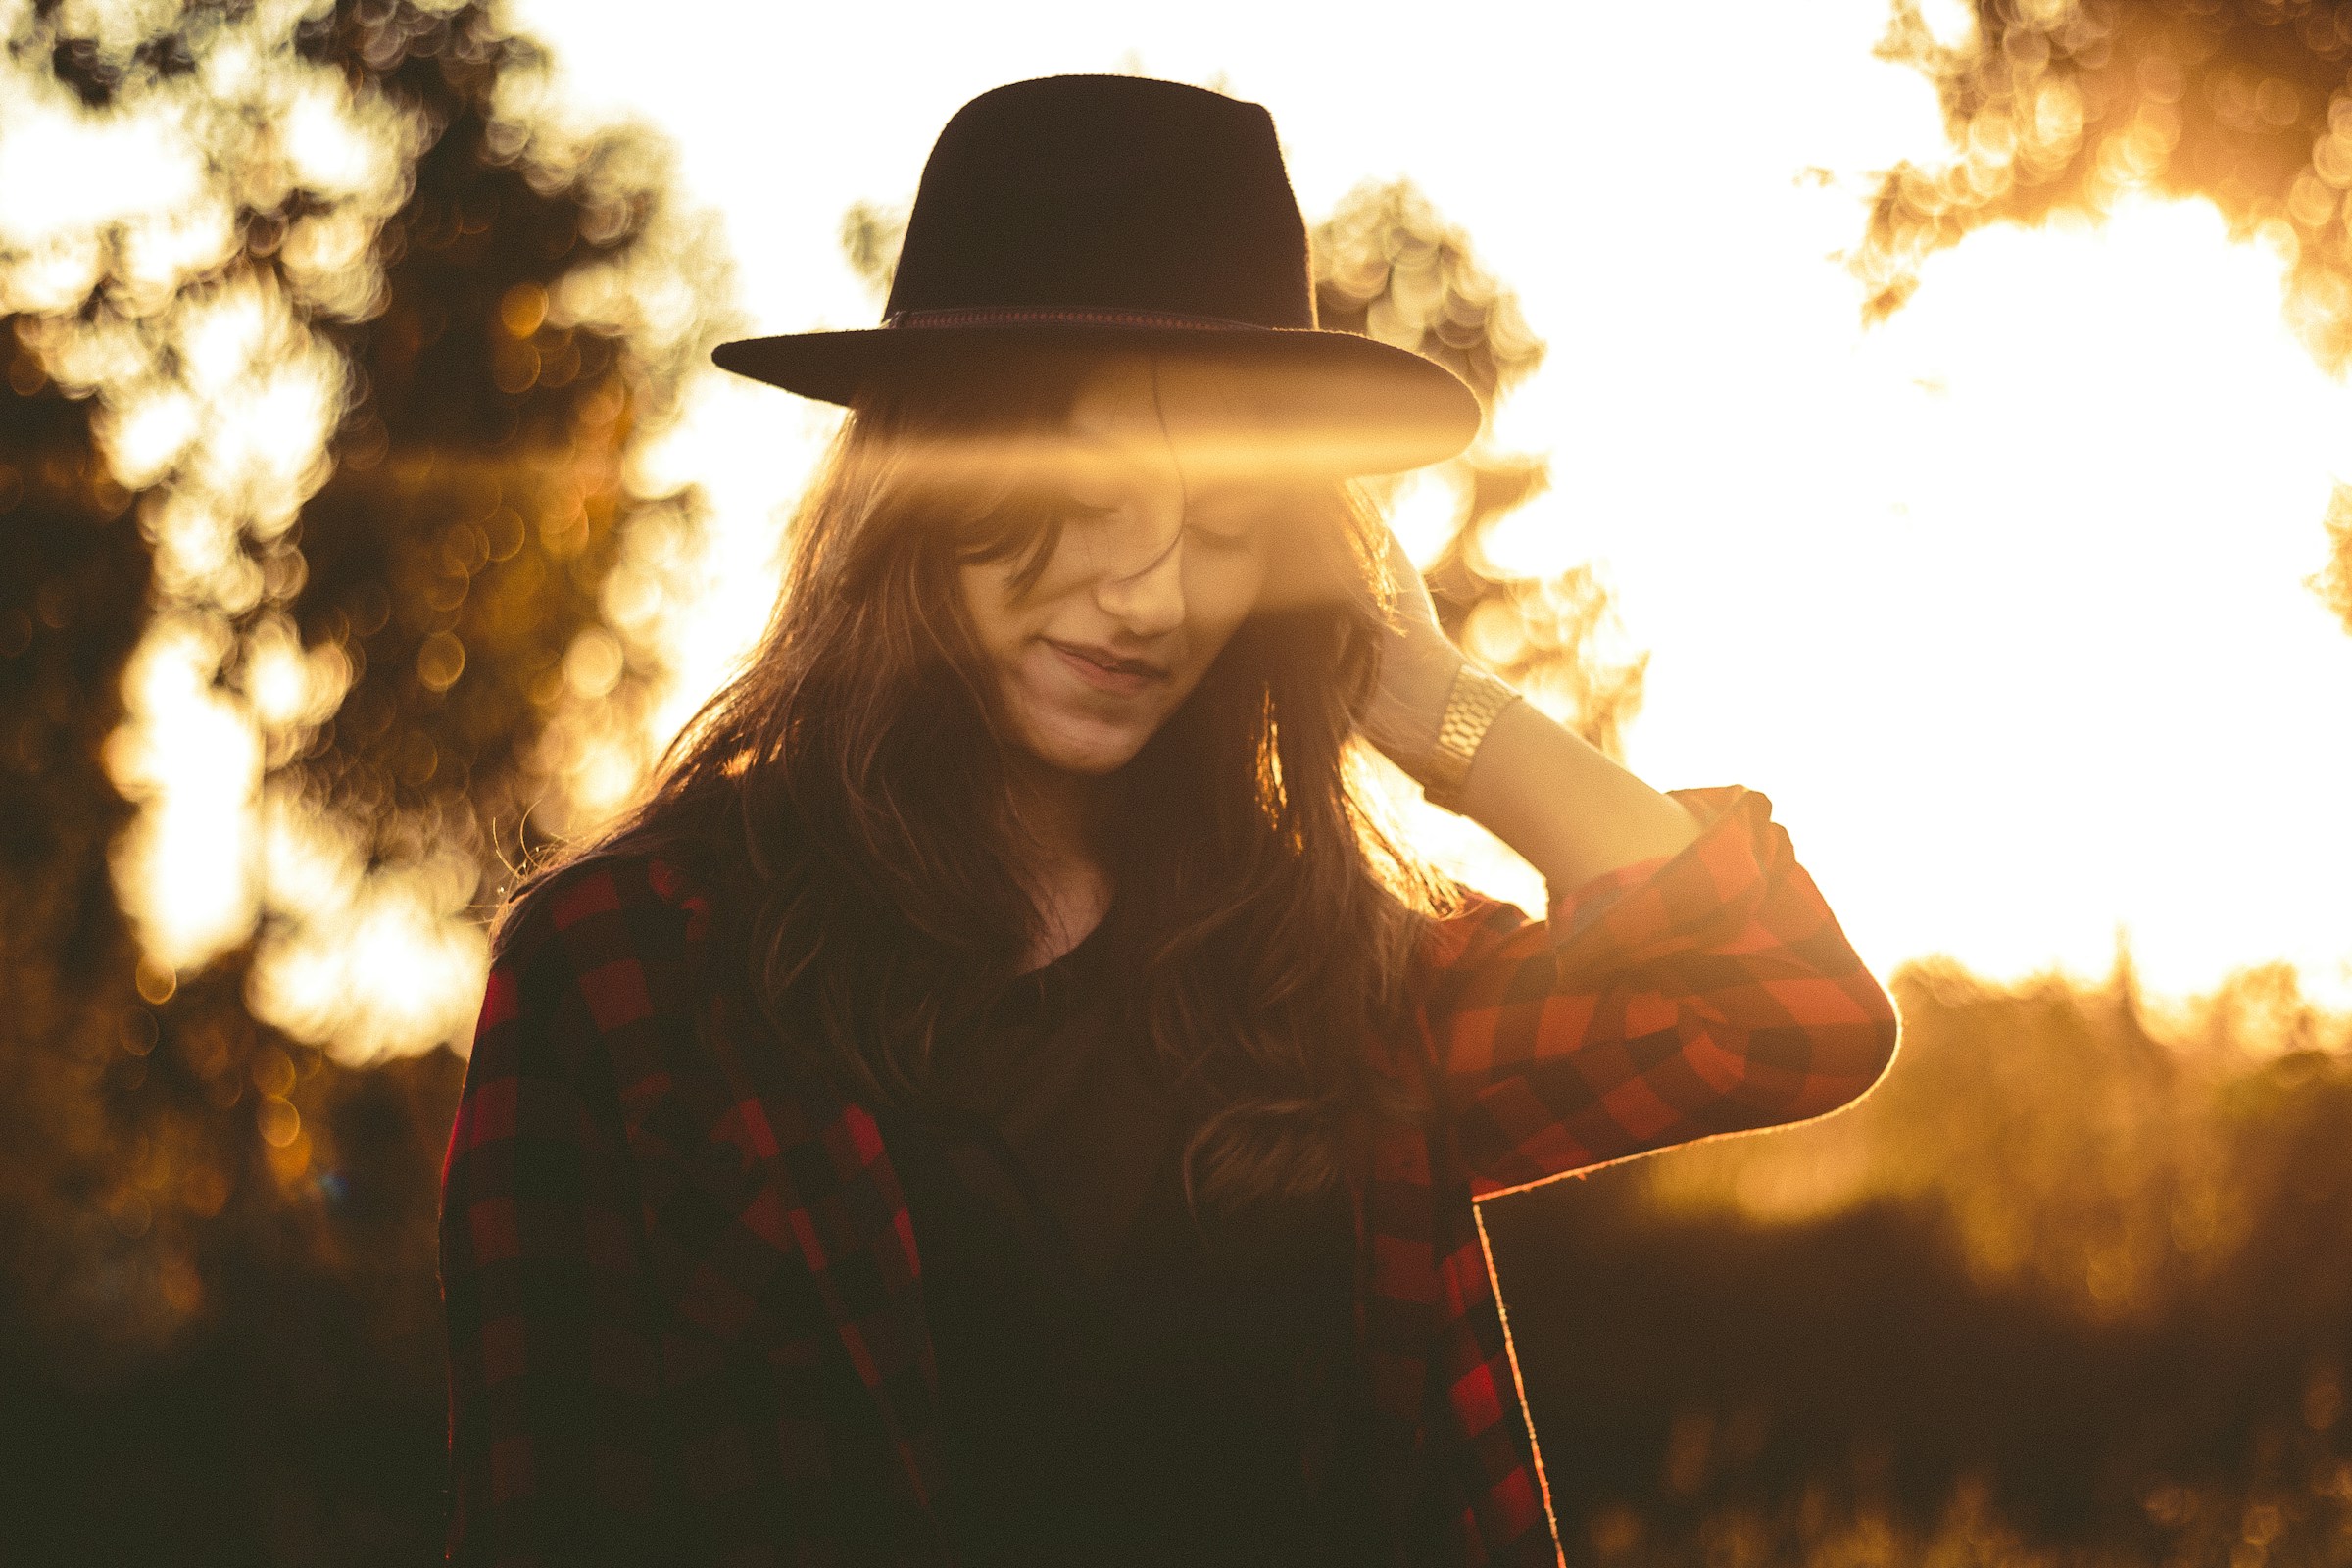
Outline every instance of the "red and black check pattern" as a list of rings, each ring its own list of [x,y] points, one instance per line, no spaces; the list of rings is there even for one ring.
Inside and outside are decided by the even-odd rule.
[[[931,1355],[912,1231],[895,1173],[867,1109],[821,1094],[787,1092],[757,1070],[758,1034],[726,1010],[709,965],[709,910],[687,872],[666,862],[612,858],[577,866],[505,942],[492,970],[443,1176],[442,1271],[450,1343],[451,1562],[481,1565],[938,1563],[948,1560],[926,1503],[937,1488]],[[1735,787],[1673,792],[1705,826],[1680,855],[1621,868],[1558,899],[1544,923],[1486,899],[1434,927],[1417,981],[1413,1039],[1372,1043],[1396,1070],[1417,1076],[1442,1110],[1430,1126],[1383,1135],[1365,1149],[1356,1174],[1361,1319],[1397,1496],[1445,1522],[1444,1563],[1555,1564],[1558,1550],[1473,1200],[1672,1144],[1816,1115],[1859,1096],[1890,1060],[1896,1020],[1756,793]]]

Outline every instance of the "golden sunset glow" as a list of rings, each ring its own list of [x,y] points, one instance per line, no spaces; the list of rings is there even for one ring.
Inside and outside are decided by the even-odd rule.
[[[1406,172],[1475,234],[1551,347],[1544,368],[1502,402],[1496,440],[1552,457],[1552,487],[1504,520],[1492,547],[1509,567],[1541,574],[1586,560],[1616,596],[1624,647],[1652,655],[1627,761],[1658,787],[1740,781],[1768,792],[1857,945],[1881,971],[1942,951],[1988,974],[2105,973],[2122,939],[2156,993],[2183,998],[2241,966],[2289,957],[2313,996],[2352,1004],[2352,826],[2324,804],[2352,761],[2352,733],[2325,718],[2352,698],[2352,645],[2304,582],[2325,564],[2329,487],[2352,470],[2352,406],[2287,329],[2276,244],[2231,240],[2207,203],[2127,195],[2109,222],[1986,231],[1931,260],[1916,298],[1883,327],[1861,326],[1859,283],[1844,270],[1872,172],[1941,147],[1928,84],[1870,54],[1886,9],[1851,3],[1772,15],[1709,14],[1714,47],[1679,67],[1672,115],[1641,74],[1578,74],[1573,94],[1512,90],[1513,81],[1640,47],[1641,9],[1480,11],[1485,24],[1517,40],[1462,106],[1424,82],[1405,110],[1367,120],[1343,42],[1109,13],[1038,9],[1025,43],[943,18],[944,48],[842,91],[813,75],[780,98],[711,88],[710,59],[646,40],[619,8],[536,9],[580,98],[648,115],[680,139],[688,180],[728,216],[743,289],[760,331],[869,324],[875,310],[839,260],[826,216],[858,200],[905,201],[934,124],[973,91],[1025,74],[1121,68],[1223,84],[1273,109],[1310,215],[1362,179]],[[674,616],[677,683],[655,722],[671,722],[757,634],[783,513],[833,420],[828,411],[713,372],[653,462],[711,495],[707,599]],[[1474,880],[1534,906],[1541,884],[1476,827],[1415,810],[1417,840]],[[779,186],[745,130],[754,101],[763,135],[838,120],[877,128]],[[1416,555],[1442,544],[1460,497],[1437,469],[1398,490],[1394,518]],[[847,17],[746,60],[887,52]],[[1964,36],[1967,13],[1943,6],[1927,19],[1942,38]]]
[[[1523,1398],[1565,1561],[1600,1568],[2204,1568],[2341,1562],[2352,1537],[2352,5],[2311,0],[1814,0],[1802,5],[1026,0],[987,7],[521,0],[0,0],[0,1390],[50,1442],[17,1462],[12,1546],[70,1562],[440,1560],[453,1520],[440,1463],[484,1430],[452,1396],[514,1382],[517,1408],[618,1423],[764,1353],[781,1408],[859,1335],[780,1341],[803,1253],[830,1305],[908,1348],[836,1222],[888,1185],[788,1194],[806,1159],[899,1149],[896,1088],[794,1150],[802,1070],[878,1019],[951,1100],[998,1015],[936,956],[988,953],[1020,902],[910,818],[956,794],[939,738],[790,665],[828,625],[883,626],[892,667],[914,667],[913,616],[795,620],[759,713],[722,710],[666,867],[625,850],[547,905],[512,899],[520,877],[608,827],[769,628],[793,525],[843,412],[714,368],[718,343],[878,324],[926,158],[951,115],[993,86],[1073,72],[1158,76],[1265,106],[1306,226],[1318,321],[1380,341],[1286,345],[1386,361],[1443,425],[1455,375],[1485,418],[1447,461],[1358,480],[1420,568],[1444,635],[1657,791],[1745,785],[1757,835],[1628,876],[1633,845],[1686,844],[1676,811],[1517,710],[1480,809],[1556,869],[1621,867],[1553,963],[1531,934],[1442,932],[1381,978],[1438,978],[1414,1052],[1464,1094],[1430,1097],[1426,1172],[1346,1161],[1361,1223],[1383,1196],[1473,1214],[1507,1344],[1444,1391],[1458,1418]],[[1158,908],[1119,896],[1096,982],[1185,1004],[1152,1015],[1215,1093],[1304,1072],[1268,1128],[1312,1130],[1382,1078],[1301,1006],[1322,952],[1261,855],[1238,917],[1293,924],[1240,958],[1192,847]],[[1119,513],[1161,493],[1163,434],[1195,504],[1205,481],[1299,480],[1381,466],[1272,377],[1188,388],[1094,441],[891,448],[948,488]],[[1561,889],[1363,742],[1346,761],[1388,839],[1537,915]],[[555,1527],[678,1487],[585,1424],[595,1454],[493,1441],[491,1505]],[[798,748],[845,714],[841,843],[706,819],[709,802],[823,816],[832,782],[798,765],[747,777],[743,736]],[[1315,582],[1238,539],[1256,577],[1182,572],[1175,645]],[[1455,1312],[1469,1252],[1358,1224],[1356,1290],[1428,1280]],[[866,908],[936,873],[946,915],[864,986],[892,923]],[[890,1231],[929,1287],[956,1275],[916,1179]],[[1419,626],[1380,711],[1452,663]],[[734,967],[675,963],[662,900]],[[605,1331],[620,1308],[685,1312],[691,1333]],[[709,840],[756,864],[690,897]],[[1819,916],[1825,905],[1887,994],[1899,1032]],[[776,941],[736,945],[762,885]],[[1179,1039],[1255,997],[1228,1040]],[[1240,1045],[1301,1059],[1223,1073]]]
[[[2205,203],[2132,196],[2106,223],[1990,231],[1932,260],[1916,299],[1885,326],[1864,330],[1835,246],[1851,235],[1861,180],[1934,133],[1925,85],[1867,56],[1877,6],[1848,5],[1722,56],[1777,82],[1769,102],[1744,101],[1728,76],[1632,169],[1584,171],[1580,199],[1547,200],[1538,169],[1574,170],[1583,129],[1643,115],[1642,84],[1596,82],[1573,106],[1505,97],[1528,158],[1501,159],[1436,111],[1366,140],[1321,71],[1270,38],[1209,61],[1191,34],[1140,52],[1148,70],[1225,78],[1276,108],[1310,209],[1359,177],[1409,172],[1476,229],[1555,346],[1547,366],[1503,403],[1497,439],[1552,458],[1552,487],[1505,520],[1491,549],[1511,569],[1544,576],[1585,560],[1616,597],[1620,645],[1652,656],[1627,760],[1660,786],[1740,779],[1771,793],[1874,964],[1945,951],[1989,973],[2102,972],[2123,940],[2151,987],[2180,997],[2244,964],[2289,958],[2315,997],[2352,999],[2352,916],[2330,891],[2352,876],[2352,830],[2322,805],[2352,745],[2325,716],[2352,692],[2352,648],[2310,592],[2330,485],[2352,466],[2345,391],[2314,367],[2282,320],[2277,243],[2233,241]],[[269,291],[247,283],[175,309],[149,328],[177,347],[181,371],[157,380],[142,337],[60,339],[65,374],[106,388],[106,440],[120,484],[184,477],[142,511],[168,596],[236,614],[262,591],[237,532],[268,538],[313,487],[340,375]],[[607,590],[668,675],[634,743],[587,717],[620,671],[620,643],[596,630],[564,662],[573,711],[548,740],[579,824],[622,800],[657,748],[749,646],[770,606],[780,520],[834,418],[830,412],[705,370],[682,424],[646,458],[645,490],[701,482],[712,501],[698,546],[674,542]],[[644,113],[681,139],[688,181],[728,218],[744,286],[765,329],[858,323],[870,313],[825,234],[821,193],[780,208],[741,133],[742,97],[688,89],[618,10],[571,6],[540,17],[579,96]],[[215,711],[213,741],[142,739],[136,787],[156,804],[123,862],[163,961],[185,964],[241,936],[255,871],[166,875],[255,839],[254,735],[334,709],[336,673],[271,655],[244,673],[251,702]],[[74,236],[129,215],[164,279],[218,247],[169,124],[89,125],[45,105],[10,117],[2,224],[48,247],[19,287],[80,265]],[[802,179],[848,199],[904,199],[929,123],[995,75],[1120,61],[968,59],[952,74],[894,74],[890,101],[794,98],[791,114],[861,113],[900,127]],[[403,122],[326,81],[302,81],[282,105],[291,167],[356,192],[383,186]],[[1483,832],[1405,802],[1418,841],[1462,873],[1534,907],[1541,885]],[[357,312],[370,295],[355,235],[320,227],[290,242],[315,303]],[[1441,467],[1397,486],[1391,513],[1409,549],[1426,561],[1458,514],[1457,475]],[[1646,172],[1701,148],[1717,158],[1707,202]],[[191,665],[194,632],[147,659],[148,686]],[[576,318],[600,310],[592,275],[560,304]],[[456,998],[478,981],[461,968],[426,988]],[[1064,55],[1104,25],[1065,18]]]

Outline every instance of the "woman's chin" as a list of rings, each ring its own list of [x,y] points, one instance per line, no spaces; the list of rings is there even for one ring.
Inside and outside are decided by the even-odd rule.
[[[1106,776],[1120,769],[1140,752],[1151,734],[1148,729],[1088,723],[1063,722],[1032,725],[1024,739],[1028,750],[1036,760],[1058,771],[1089,776]]]

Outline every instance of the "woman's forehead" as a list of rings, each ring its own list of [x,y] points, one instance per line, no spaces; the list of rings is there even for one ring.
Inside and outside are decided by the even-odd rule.
[[[1249,376],[1213,361],[1169,357],[1118,356],[1095,367],[1076,389],[1054,457],[1075,484],[1114,485],[1181,478],[1188,492],[1290,486],[1320,476],[1311,454],[1270,417]]]

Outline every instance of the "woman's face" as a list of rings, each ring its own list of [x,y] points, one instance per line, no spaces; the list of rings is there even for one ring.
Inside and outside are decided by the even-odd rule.
[[[1087,379],[1070,409],[1062,485],[1071,503],[1051,555],[1024,593],[1017,584],[1026,553],[961,565],[959,586],[1019,745],[1051,767],[1074,773],[1103,775],[1128,762],[1192,691],[1256,604],[1267,581],[1271,491],[1236,444],[1237,415],[1231,391],[1209,366],[1140,358],[1110,361]]]

